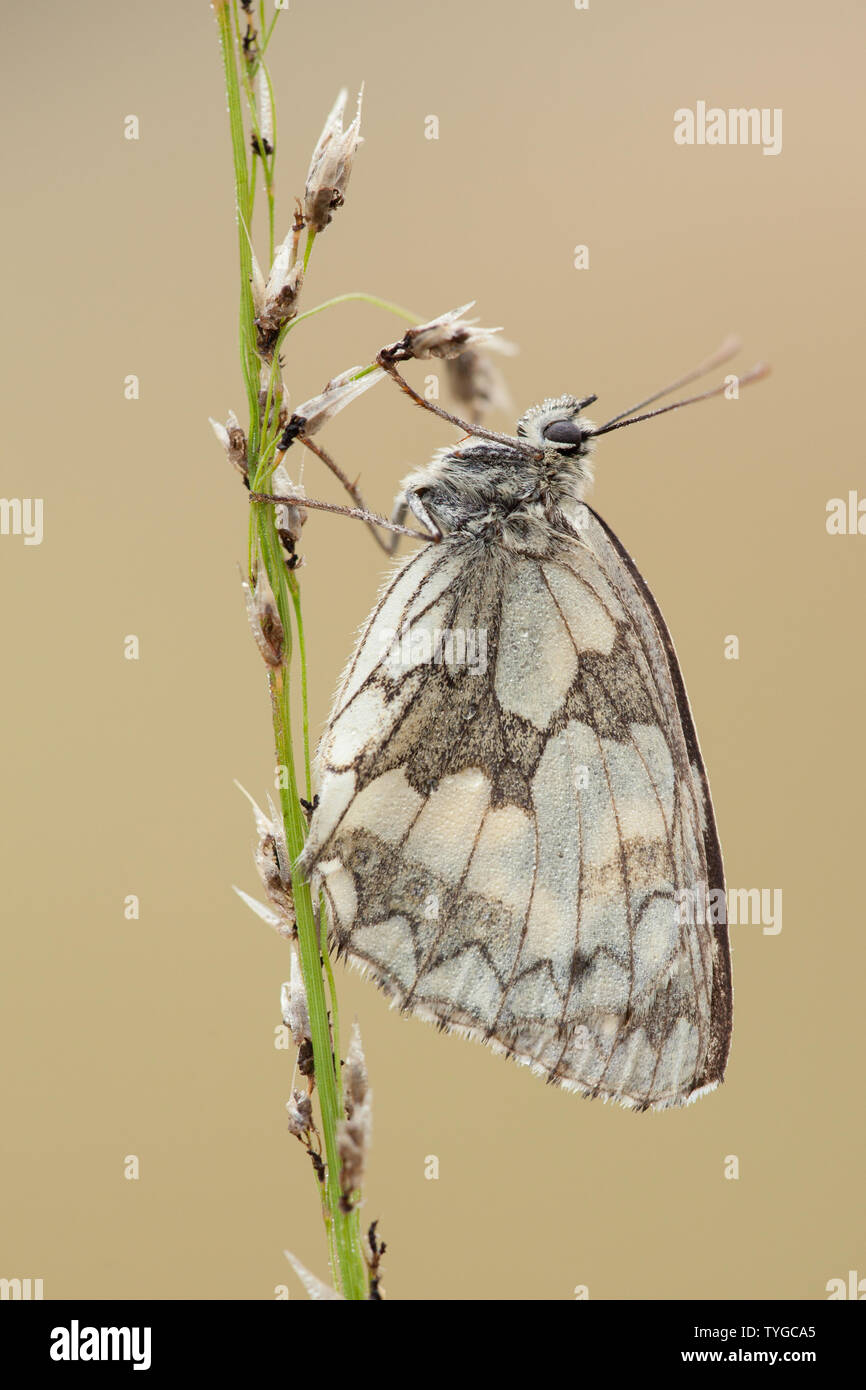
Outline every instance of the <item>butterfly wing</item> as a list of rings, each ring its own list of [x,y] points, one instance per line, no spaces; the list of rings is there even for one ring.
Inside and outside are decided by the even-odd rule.
[[[337,949],[370,973],[402,1009],[483,1040],[566,1086],[642,1108],[680,1104],[721,1080],[730,1029],[730,975],[726,939],[710,926],[682,920],[682,894],[722,886],[720,854],[694,728],[669,636],[646,586],[625,551],[588,508],[580,541],[551,532],[549,545],[534,554],[486,546],[458,532],[412,556],[388,582],[347,669],[319,754],[319,799],[301,864],[324,890]]]

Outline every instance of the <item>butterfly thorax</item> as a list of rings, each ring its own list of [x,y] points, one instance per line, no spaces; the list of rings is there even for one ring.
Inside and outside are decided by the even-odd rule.
[[[415,471],[404,480],[403,490],[407,500],[417,499],[444,537],[456,532],[508,548],[540,552],[548,547],[551,528],[572,534],[579,529],[579,508],[592,480],[588,452],[577,459],[552,448],[538,449],[535,453],[485,441],[475,441],[457,448],[440,450],[426,467]]]

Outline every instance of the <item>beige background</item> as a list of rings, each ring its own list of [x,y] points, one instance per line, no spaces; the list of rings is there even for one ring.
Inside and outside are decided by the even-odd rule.
[[[826,535],[825,502],[862,487],[862,9],[857,4],[740,0],[724,5],[555,2],[293,3],[272,48],[280,137],[279,226],[285,230],[313,142],[339,86],[367,83],[363,145],[345,208],[315,249],[305,306],[347,289],[366,289],[434,314],[470,298],[522,348],[507,368],[516,413],[547,393],[597,391],[608,415],[685,369],[734,328],[775,373],[755,390],[612,437],[600,446],[595,502],[638,560],[672,626],[695,707],[733,886],[784,889],[782,934],[734,928],[736,1015],[732,1062],[724,1090],[685,1111],[640,1117],[553,1090],[482,1049],[393,1014],[372,984],[339,970],[343,1017],[361,1019],[375,1094],[375,1135],[365,1216],[380,1218],[392,1298],[568,1299],[584,1283],[593,1298],[824,1298],[827,1279],[866,1269],[862,1201],[862,821],[863,595],[866,537]],[[233,777],[263,797],[272,765],[266,688],[242,609],[237,568],[245,550],[245,501],[206,424],[244,402],[236,354],[236,277],[228,137],[215,25],[201,4],[20,7],[5,59],[4,495],[45,498],[44,544],[0,538],[4,608],[3,1019],[1,1276],[43,1277],[46,1297],[269,1298],[288,1275],[283,1246],[324,1274],[325,1250],[308,1163],[284,1129],[291,1063],[272,1046],[287,951],[232,895],[232,882],[255,892],[251,818]],[[306,528],[304,580],[316,725],[382,572],[378,552],[355,523],[318,516]],[[329,446],[378,507],[388,508],[401,474],[454,435],[381,385],[329,429]],[[285,370],[296,402],[400,332],[397,319],[351,304],[315,320],[292,339]],[[784,108],[783,149],[675,147],[672,112],[696,103]],[[329,480],[307,470],[310,492],[337,499]],[[141,921],[123,920],[125,894],[141,895]],[[572,269],[574,244],[590,245],[590,271]],[[141,400],[123,400],[125,374],[141,376]],[[140,636],[141,661],[123,660],[125,634]],[[139,143],[121,137],[127,113],[141,119]],[[723,659],[725,635],[740,636],[740,661]],[[140,1156],[140,1181],[123,1179],[126,1154]],[[438,143],[422,138],[429,113],[441,118]],[[424,1181],[424,1159],[439,1157],[440,1180]],[[740,1157],[739,1181],[722,1176],[728,1154]]]

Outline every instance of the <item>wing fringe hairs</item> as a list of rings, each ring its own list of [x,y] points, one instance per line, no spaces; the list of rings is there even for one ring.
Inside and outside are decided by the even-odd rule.
[[[679,1106],[714,1088],[723,1078],[731,1032],[730,959],[726,926],[680,919],[683,893],[724,891],[722,857],[697,736],[670,635],[651,593],[621,543],[584,501],[587,449],[545,444],[550,422],[573,421],[580,404],[567,396],[528,412],[517,432],[542,442],[538,458],[482,441],[439,452],[428,469],[407,480],[406,498],[422,493],[424,511],[444,533],[440,543],[423,546],[389,576],[345,672],[316,760],[319,800],[300,865],[327,898],[331,942],[339,954],[373,978],[401,1010],[483,1043],[566,1088],[642,1110]]]

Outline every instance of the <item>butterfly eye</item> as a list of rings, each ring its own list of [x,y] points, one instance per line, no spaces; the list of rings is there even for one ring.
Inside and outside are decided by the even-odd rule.
[[[552,421],[543,429],[543,438],[548,442],[565,445],[578,445],[584,441],[584,432],[580,421],[575,418]]]

